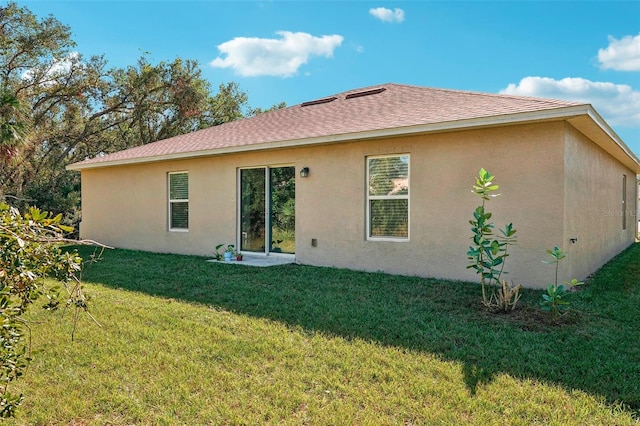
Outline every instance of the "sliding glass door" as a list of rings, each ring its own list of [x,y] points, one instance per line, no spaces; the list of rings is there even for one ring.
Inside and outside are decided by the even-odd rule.
[[[241,228],[240,249],[243,251],[260,252],[265,252],[266,220],[265,212],[266,200],[266,180],[265,169],[261,168],[257,169],[242,169],[240,172],[240,218]]]
[[[240,247],[241,251],[268,253],[295,253],[295,166],[269,167],[246,169],[240,169],[240,207],[239,211],[240,233]]]

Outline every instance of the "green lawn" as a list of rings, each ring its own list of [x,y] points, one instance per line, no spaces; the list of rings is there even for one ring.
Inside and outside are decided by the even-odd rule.
[[[74,343],[70,339],[72,313],[52,315],[34,307],[30,316],[34,360],[28,373],[13,388],[26,394],[25,402],[13,424],[127,424],[307,424],[311,425],[518,424],[596,425],[603,424],[637,424],[640,413],[640,244],[636,244],[602,269],[581,292],[574,295],[573,311],[557,322],[536,308],[541,292],[525,291],[521,308],[513,314],[488,314],[479,306],[480,285],[295,265],[266,268],[252,268],[205,262],[205,258],[119,250],[107,251],[101,262],[87,266],[84,277],[93,315],[104,325],[100,329],[83,316]],[[550,272],[541,264],[541,274]]]

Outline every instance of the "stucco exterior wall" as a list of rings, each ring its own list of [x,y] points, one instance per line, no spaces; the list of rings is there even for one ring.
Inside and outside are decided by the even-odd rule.
[[[185,160],[159,162],[137,165],[82,170],[82,221],[80,229],[81,237],[96,240],[116,247],[161,252],[210,255],[217,244],[222,243],[228,244],[236,242],[237,206],[237,168],[270,165],[292,165],[296,163],[296,151],[276,151],[260,154],[231,155]],[[188,171],[189,175],[189,231],[170,231],[168,224],[168,172]]]
[[[82,170],[83,216],[80,236],[118,247],[164,252],[209,255],[217,243],[236,243],[237,168],[257,166],[295,165],[297,174],[305,166],[310,168],[309,178],[296,178],[296,258],[299,263],[451,279],[477,280],[477,275],[466,267],[470,233],[468,221],[480,200],[470,192],[480,166],[496,175],[502,195],[486,204],[497,226],[512,222],[518,231],[519,243],[514,247],[507,264],[508,278],[529,287],[543,287],[551,278],[542,262],[546,250],[570,237],[562,230],[568,217],[579,227],[579,220],[565,214],[565,204],[577,205],[577,200],[565,200],[565,188],[571,188],[565,175],[567,126],[561,122],[543,123],[298,148],[293,149],[246,153],[204,158]],[[397,153],[410,155],[410,240],[401,242],[366,241],[366,156]],[[167,231],[167,172],[189,171],[189,232]],[[317,246],[312,248],[311,239],[317,239]]]
[[[565,213],[563,239],[558,244],[565,248],[569,256],[562,261],[560,275],[562,280],[583,279],[635,241],[637,218],[636,206],[637,192],[636,175],[606,152],[591,142],[581,133],[567,123],[565,147]],[[622,207],[623,193],[623,176],[626,176],[626,206]],[[623,218],[626,218],[626,226],[623,230]],[[571,238],[577,239],[576,243],[571,242]]]
[[[298,217],[300,222],[297,258],[304,263],[453,279],[477,280],[477,274],[465,268],[468,264],[466,253],[470,243],[469,219],[480,200],[470,192],[480,166],[495,174],[502,195],[487,204],[487,209],[493,212],[496,225],[500,227],[511,221],[518,230],[519,243],[514,249],[506,267],[510,272],[507,278],[531,286],[540,285],[539,268],[546,247],[562,230],[563,205],[562,130],[561,125],[527,125],[519,126],[348,144],[337,149],[327,146],[316,149],[307,162],[313,173],[308,180],[300,180],[300,192],[306,199],[298,205]],[[366,241],[365,205],[366,201],[365,162],[368,155],[410,153],[410,240],[406,242]],[[318,248],[310,247],[311,238],[317,238]]]

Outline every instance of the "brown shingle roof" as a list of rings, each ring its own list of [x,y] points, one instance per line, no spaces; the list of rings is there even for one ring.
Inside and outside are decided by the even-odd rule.
[[[489,117],[511,116],[524,113],[534,113],[578,106],[586,104],[558,100],[430,88],[390,83],[347,91],[318,100],[322,102],[308,102],[241,120],[174,137],[107,155],[86,160],[70,165],[71,169],[150,161],[166,158],[190,157],[210,153],[272,148],[307,143],[315,139],[318,143],[336,140],[350,140],[364,137],[363,133],[390,131],[434,124],[485,119]]]

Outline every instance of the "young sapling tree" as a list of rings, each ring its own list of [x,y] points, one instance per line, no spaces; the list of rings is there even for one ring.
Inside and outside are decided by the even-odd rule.
[[[504,268],[508,255],[508,247],[516,243],[516,230],[511,222],[500,230],[498,235],[493,234],[495,226],[491,219],[493,214],[485,210],[485,203],[501,194],[494,193],[500,188],[494,181],[495,177],[482,167],[476,178],[476,182],[473,186],[472,192],[479,196],[483,202],[473,211],[473,219],[468,222],[471,226],[473,244],[469,248],[467,255],[470,263],[466,268],[475,269],[479,275],[482,291],[482,303],[489,308],[497,308],[504,311],[514,309],[519,297],[519,286],[510,285],[501,281],[502,276],[507,273]],[[491,290],[491,295],[486,294]]]
[[[579,281],[575,278],[570,281],[563,281],[562,284],[558,284],[558,278],[559,264],[562,259],[566,258],[567,254],[565,251],[557,246],[552,249],[545,250],[552,258],[551,260],[541,262],[548,264],[555,264],[555,283],[547,285],[546,293],[542,293],[542,300],[540,304],[542,310],[548,312],[552,312],[555,317],[559,316],[562,311],[566,311],[571,303],[566,299],[569,293],[567,289],[584,284],[584,282]]]

